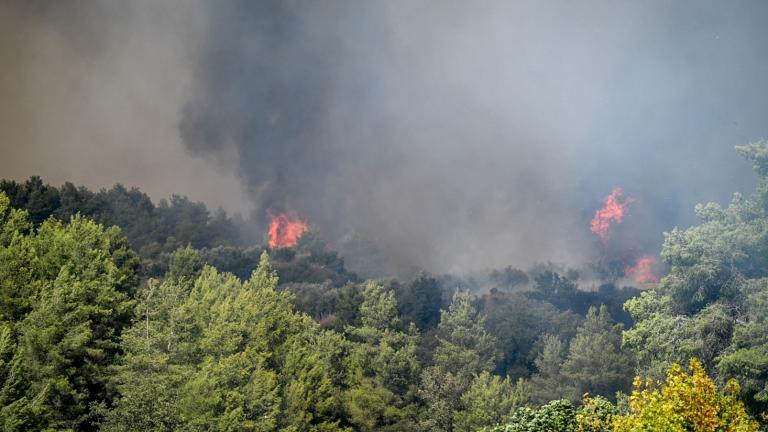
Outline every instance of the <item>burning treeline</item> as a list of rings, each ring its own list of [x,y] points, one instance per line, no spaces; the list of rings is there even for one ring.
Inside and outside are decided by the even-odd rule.
[[[25,160],[43,175],[52,169],[58,182],[65,180],[61,160],[80,181],[90,185],[133,184],[156,196],[179,192],[200,200],[258,211],[260,237],[265,208],[299,210],[337,239],[351,232],[376,241],[386,253],[433,272],[470,270],[512,262],[564,261],[581,256],[594,240],[575,213],[595,211],[582,205],[611,191],[606,177],[642,200],[644,244],[638,248],[651,251],[663,231],[695,222],[691,207],[703,198],[721,201],[751,185],[750,173],[731,156],[730,144],[749,136],[761,136],[766,107],[761,91],[733,91],[732,82],[747,83],[766,60],[753,45],[767,29],[748,24],[759,15],[712,4],[667,17],[676,4],[655,7],[645,3],[598,13],[599,2],[587,7],[531,1],[491,1],[479,8],[466,2],[414,9],[408,2],[330,2],[229,1],[183,6],[184,14],[168,13],[166,2],[101,2],[98,23],[88,2],[43,2],[12,0],[0,2],[6,79],[0,80],[7,121],[1,172],[20,177],[29,175]],[[710,60],[707,50],[727,57],[714,68],[681,59]],[[144,115],[143,127],[123,127],[126,111]],[[177,143],[190,154],[155,150],[153,142]],[[718,38],[700,29],[699,22],[717,22]],[[684,28],[699,28],[701,38],[678,37]],[[14,144],[46,157],[21,158]],[[615,25],[624,22],[654,23],[652,27]],[[639,55],[645,67],[626,69]],[[717,120],[724,105],[730,108],[722,123]],[[98,144],[85,136],[105,137]],[[205,173],[196,167],[210,160]],[[34,109],[20,109],[35,100]],[[132,158],[121,157],[131,147]],[[690,169],[718,165],[720,169]]]
[[[612,234],[617,225],[621,224],[629,214],[630,205],[638,203],[634,197],[626,196],[620,187],[615,186],[609,195],[604,198],[602,206],[596,210],[590,224],[591,231],[599,238],[600,246],[600,261],[615,259],[621,260],[621,276],[631,280],[638,284],[658,283],[658,278],[653,270],[657,260],[651,255],[637,254],[633,248],[626,248],[619,253],[618,257],[608,257],[613,252],[609,249],[612,239]],[[270,209],[267,213],[269,221],[267,233],[268,243],[271,248],[286,248],[295,247],[302,235],[311,228],[307,218],[291,212],[277,212]]]

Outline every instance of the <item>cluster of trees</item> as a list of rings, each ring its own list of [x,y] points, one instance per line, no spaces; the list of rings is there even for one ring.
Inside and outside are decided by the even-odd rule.
[[[38,227],[52,215],[66,222],[74,215],[79,214],[106,226],[119,226],[133,248],[142,256],[148,256],[159,251],[172,252],[181,246],[190,245],[196,248],[209,248],[219,246],[238,245],[241,234],[238,230],[235,222],[220,209],[212,213],[203,203],[192,202],[188,198],[176,195],[155,205],[147,195],[136,188],[127,189],[119,184],[109,189],[104,189],[94,192],[82,186],[78,187],[69,182],[59,187],[45,184],[40,177],[34,176],[21,183],[11,180],[0,180],[0,190],[6,194],[14,208],[26,210],[31,223]]]
[[[697,206],[696,211],[703,223],[686,230],[675,229],[666,236],[662,256],[670,266],[670,274],[662,280],[659,288],[627,302],[626,307],[636,321],[635,326],[624,334],[625,344],[637,354],[639,374],[658,378],[659,372],[675,362],[680,363],[691,357],[699,358],[706,370],[724,380],[735,377],[742,385],[741,394],[750,409],[755,413],[768,411],[768,144],[759,143],[736,148],[739,152],[752,162],[760,178],[756,193],[752,199],[745,199],[737,193],[727,209],[713,203]]]
[[[738,197],[725,209],[712,204],[697,207],[702,224],[667,234],[661,255],[671,270],[656,289],[643,292],[607,283],[592,291],[580,290],[576,273],[544,266],[527,272],[509,267],[488,273],[494,288],[472,292],[473,282],[450,276],[419,275],[412,280],[362,281],[313,234],[304,236],[295,248],[274,250],[230,242],[225,235],[202,245],[189,240],[180,248],[169,228],[217,233],[217,218],[207,215],[179,225],[167,221],[185,206],[145,202],[150,227],[166,226],[142,241],[107,214],[120,208],[116,197],[144,195],[118,187],[94,194],[75,187],[76,196],[90,196],[80,204],[99,201],[112,210],[79,211],[64,198],[69,187],[51,188],[34,178],[22,185],[3,181],[0,196],[0,422],[4,430],[103,430],[464,431],[638,431],[642,430],[755,431],[768,420],[768,161],[768,144],[757,144],[738,149],[754,163],[761,180],[753,199]],[[151,278],[143,252],[152,242],[175,248]]]
[[[66,223],[50,217],[36,228],[25,210],[14,209],[6,195],[0,194],[0,396],[0,421],[7,430],[383,430],[473,430],[503,420],[508,413],[531,400],[529,382],[494,374],[502,347],[468,293],[455,292],[441,311],[442,289],[438,280],[424,275],[409,283],[347,283],[338,290],[338,299],[329,310],[339,318],[326,324],[295,308],[297,297],[288,289],[278,287],[278,278],[265,252],[247,281],[205,264],[199,251],[187,246],[176,251],[162,280],[140,278],[140,261],[117,226],[107,228],[77,214]]]
[[[191,201],[186,197],[176,195],[155,205],[148,196],[137,188],[128,189],[120,185],[94,192],[83,186],[76,186],[68,182],[59,187],[48,185],[39,177],[34,176],[25,181],[0,180],[0,191],[6,194],[13,208],[26,210],[31,225],[38,227],[51,216],[65,222],[78,214],[105,226],[118,226],[131,248],[140,259],[139,273],[143,277],[162,277],[167,270],[174,251],[181,247],[190,246],[200,251],[203,260],[223,271],[233,273],[242,279],[247,279],[258,264],[260,255],[266,250],[252,222],[230,217],[221,209],[212,212],[203,203]],[[283,283],[297,282],[320,283],[330,280],[337,287],[349,281],[356,281],[358,276],[346,270],[343,261],[336,253],[324,250],[322,241],[315,236],[305,236],[299,248],[270,251],[273,264],[280,273]]]
[[[94,405],[114,398],[110,385],[110,368],[117,364],[121,350],[121,333],[131,324],[134,312],[132,296],[136,294],[138,261],[131,252],[125,239],[117,228],[105,228],[77,215],[65,224],[51,217],[35,229],[26,212],[11,208],[7,197],[0,193],[0,422],[5,430],[82,429],[94,421]]]
[[[742,410],[762,422],[764,429],[768,421],[768,142],[737,147],[738,152],[752,162],[759,179],[756,193],[749,200],[736,193],[729,206],[725,208],[713,203],[698,205],[695,210],[702,223],[684,230],[675,229],[665,235],[661,256],[671,269],[656,288],[626,300],[624,306],[635,323],[621,333],[622,349],[632,354],[636,375],[659,381],[667,374],[667,386],[680,385],[680,390],[652,390],[638,381],[629,402],[610,408],[627,418],[616,417],[601,430],[740,430],[756,430],[757,426],[742,414]],[[686,385],[678,365],[691,361],[691,376]],[[569,408],[570,427],[591,430],[577,424],[578,413]],[[521,419],[498,430],[526,430]],[[568,374],[566,361],[558,372],[572,385],[576,380]],[[547,341],[548,352],[560,352],[556,341]],[[714,395],[716,383],[725,393]],[[541,371],[549,369],[545,362],[538,365]],[[545,406],[539,409],[549,412],[554,408]],[[709,380],[708,376],[716,376],[716,382]],[[722,404],[719,408],[707,404]]]
[[[547,431],[570,432],[625,432],[658,431],[672,432],[707,431],[759,432],[761,426],[747,412],[742,402],[738,399],[739,385],[733,380],[729,381],[723,390],[719,390],[715,382],[706,373],[697,359],[691,359],[688,372],[677,364],[672,364],[668,370],[664,381],[658,381],[635,379],[633,392],[617,406],[601,396],[593,397],[585,393],[581,406],[575,407],[569,400],[555,400],[537,408],[523,407],[515,411],[506,424],[484,429],[484,432],[536,432]]]

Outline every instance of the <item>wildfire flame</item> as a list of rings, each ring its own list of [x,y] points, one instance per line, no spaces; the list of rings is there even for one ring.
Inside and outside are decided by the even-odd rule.
[[[604,199],[602,208],[596,210],[595,215],[591,222],[591,231],[600,237],[604,244],[610,236],[610,229],[612,225],[620,223],[626,214],[628,205],[636,200],[630,196],[622,200],[623,196],[623,191],[618,187],[613,187],[611,194]]]
[[[307,222],[298,216],[285,213],[281,213],[271,216],[268,232],[269,240],[269,246],[273,248],[282,248],[295,246],[298,240],[304,232],[308,230],[309,226]]]
[[[624,272],[626,277],[630,278],[636,282],[641,284],[652,283],[657,283],[658,279],[653,270],[653,266],[655,262],[654,258],[650,256],[641,256],[636,262],[634,266],[626,267]]]

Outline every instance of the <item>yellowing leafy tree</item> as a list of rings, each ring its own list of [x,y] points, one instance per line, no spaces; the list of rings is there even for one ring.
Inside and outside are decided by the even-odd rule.
[[[583,395],[583,405],[575,417],[577,426],[576,432],[608,432],[613,431],[613,419],[619,410],[606,398],[599,396],[592,398],[588,393]]]
[[[634,389],[629,399],[631,412],[626,416],[614,416],[614,432],[658,431],[678,432],[757,432],[760,426],[746,413],[743,403],[736,398],[740,388],[734,379],[728,382],[724,392],[719,392],[715,383],[707,374],[699,361],[692,358],[687,371],[678,364],[673,364],[669,369],[664,383],[656,383],[635,378]]]

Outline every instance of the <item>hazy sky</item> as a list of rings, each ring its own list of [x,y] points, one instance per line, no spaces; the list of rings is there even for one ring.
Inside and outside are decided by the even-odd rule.
[[[253,211],[258,220],[268,207],[302,212],[332,240],[355,234],[373,240],[397,262],[446,271],[547,260],[584,262],[599,249],[588,223],[603,197],[617,184],[636,199],[619,235],[628,248],[654,252],[665,229],[693,222],[692,206],[698,201],[726,201],[734,190],[750,191],[754,178],[732,147],[768,136],[768,29],[768,3],[761,1],[483,1],[148,1],[115,2],[94,0],[73,2],[7,1],[0,4],[0,175],[20,180],[36,173],[55,185],[67,180],[98,188],[119,182],[140,187],[157,199],[177,192],[230,210]]]
[[[69,181],[95,188],[110,187],[116,183],[140,187],[157,199],[178,193],[231,209],[249,209],[247,198],[238,194],[239,185],[234,172],[216,169],[214,165],[189,155],[185,150],[179,135],[180,108],[190,90],[196,50],[204,36],[205,23],[199,10],[183,6],[182,2],[159,2],[144,0],[126,2],[96,1],[23,1],[0,2],[0,119],[0,174],[5,178],[24,179],[32,175],[41,175],[46,181],[56,185]]]

